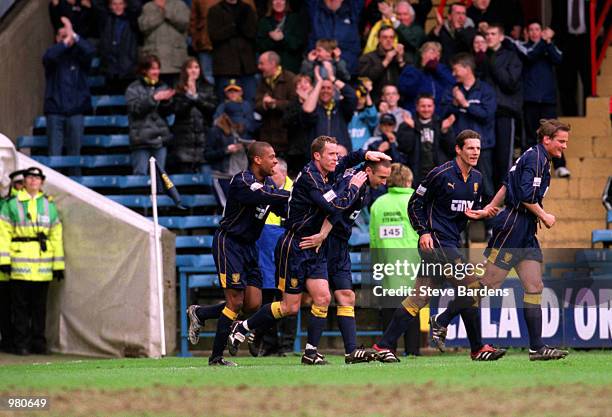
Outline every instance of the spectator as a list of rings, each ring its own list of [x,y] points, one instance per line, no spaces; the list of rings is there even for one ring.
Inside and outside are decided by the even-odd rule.
[[[93,6],[100,30],[100,39],[98,47],[101,64],[101,71],[106,77],[106,86],[114,93],[123,93],[136,76],[136,69],[138,57],[138,40],[139,36],[138,19],[142,8],[140,0],[93,0]]]
[[[173,87],[176,82],[181,67],[187,58],[187,32],[189,27],[190,11],[183,0],[153,0],[144,5],[141,16],[137,20],[144,37],[143,53],[155,55],[160,59],[162,71],[162,77],[169,86]]]
[[[389,0],[374,0],[367,3],[367,5],[362,16],[362,28],[361,33],[367,33],[370,27],[380,20],[383,15],[382,11],[386,11],[387,8],[392,6],[393,1]],[[425,28],[425,23],[433,5],[432,0],[419,0],[418,2],[414,2],[411,6],[415,13],[414,22],[423,29]],[[396,8],[402,1],[398,2],[395,2]],[[395,16],[400,20],[399,16]]]
[[[395,131],[396,125],[396,118],[390,113],[381,114],[378,129],[380,134],[372,137],[363,144],[362,149],[365,151],[376,151],[385,153],[395,162],[406,163],[406,156],[399,148],[400,139],[397,136],[401,133]],[[402,134],[405,131],[401,130]]]
[[[508,171],[512,167],[514,148],[514,139],[517,133],[516,125],[520,122],[523,102],[522,69],[522,64],[514,46],[509,40],[504,42],[504,34],[503,27],[498,23],[489,23],[486,32],[486,37],[488,49],[487,56],[483,63],[486,68],[482,79],[494,88],[496,96],[497,105],[495,119],[495,145],[493,157],[493,178],[495,190],[499,189]]]
[[[273,51],[279,55],[284,68],[293,73],[298,73],[300,69],[302,53],[305,46],[305,31],[303,27],[302,22],[298,14],[292,13],[287,0],[268,0],[268,9],[265,16],[260,19],[258,23],[257,36],[256,43],[258,52]]]
[[[406,63],[406,56],[404,50],[404,45],[399,43],[394,47],[395,35],[395,30],[390,26],[382,26],[378,32],[378,45],[375,51],[363,55],[359,60],[359,74],[372,80],[374,90],[375,94],[373,98],[377,102],[379,98],[378,95],[384,85],[396,85],[400,74]]]
[[[222,0],[191,0],[191,10],[189,34],[192,40],[192,46],[198,57],[202,73],[209,84],[214,85],[215,83],[213,72],[212,49],[212,44],[208,32],[207,16],[210,8],[219,3]],[[244,0],[245,3],[250,5],[255,10],[255,4],[253,0]]]
[[[0,212],[0,271],[10,276],[10,280],[14,337],[14,353],[19,355],[38,354],[47,354],[47,345],[45,334],[47,295],[49,283],[52,279],[62,280],[64,276],[64,254],[62,234],[62,226],[55,203],[41,191],[45,177],[40,168],[32,167],[24,171],[24,188],[17,192],[16,196],[4,204]]]
[[[363,78],[359,78],[360,82],[356,90],[357,103],[355,111],[351,120],[348,126],[349,134],[353,149],[361,149],[366,141],[371,137],[378,124],[378,113],[371,97],[372,85],[371,79]]]
[[[0,271],[0,352],[13,353],[13,327],[11,309],[10,282],[10,274]],[[23,170],[18,170],[9,174],[10,182],[9,190],[6,197],[0,199],[0,214],[3,206],[23,188],[24,182]]]
[[[543,29],[539,21],[530,21],[527,26],[528,40],[525,44],[519,43],[517,44],[523,63],[523,110],[525,133],[525,143],[523,147],[523,151],[537,144],[537,138],[536,133],[541,119],[557,119],[557,105],[555,71],[554,67],[562,62],[562,52],[553,44],[554,31],[549,28]],[[567,169],[564,156],[552,159],[557,177],[569,177],[571,172]]]
[[[340,58],[341,52],[337,45],[337,41],[330,39],[320,39],[317,40],[315,49],[310,51],[302,62],[300,73],[307,75],[312,79],[314,78],[314,68],[319,66],[321,76],[325,79],[334,77],[346,83],[350,81],[351,76],[348,71],[346,62]]]
[[[425,34],[422,26],[416,21],[417,16],[412,5],[407,1],[402,1],[398,2],[395,8],[395,15],[391,19],[397,35],[398,40],[404,47],[407,63],[412,64],[416,62],[417,54],[420,47],[425,39]]]
[[[288,132],[283,123],[283,114],[290,101],[295,95],[295,85],[294,74],[280,66],[280,57],[276,52],[271,51],[260,54],[258,67],[262,75],[262,79],[257,88],[256,101],[256,110],[262,117],[262,124],[260,132],[261,139],[272,145],[277,154],[285,158],[289,148],[289,141]]]
[[[557,42],[560,49],[563,53],[562,62],[557,69],[558,78],[557,79],[560,96],[561,111],[563,116],[578,116],[582,114],[579,109],[584,110],[584,102],[591,93],[590,53],[589,42],[589,2],[581,0],[559,0],[552,3],[552,13],[551,28],[557,36]],[[583,85],[581,90],[578,86],[578,77]],[[581,105],[579,106],[579,96]]]
[[[443,120],[435,114],[435,102],[433,96],[429,94],[423,94],[417,97],[415,118],[408,121],[400,128],[399,141],[399,148],[407,157],[407,163],[414,174],[414,182],[418,184],[424,179],[431,169],[444,163],[452,158],[454,153],[455,138],[451,129],[456,117],[452,114]]]
[[[51,0],[49,4],[49,12],[54,32],[56,32],[65,25],[60,18],[65,17],[69,19],[75,32],[86,38],[97,37],[96,24],[92,10],[91,0]]]
[[[257,70],[254,47],[257,30],[257,18],[254,10],[241,0],[224,0],[210,8],[208,15],[208,31],[213,47],[213,69],[218,96],[221,97],[230,79],[236,79],[244,90],[244,99],[252,104],[255,102],[256,86],[255,74]]]
[[[488,26],[493,23],[501,24],[504,29],[504,32],[514,39],[518,39],[521,35],[521,31],[524,21],[523,12],[520,0],[474,0],[471,5],[467,10],[467,15],[473,22],[480,33],[486,33]]]
[[[311,26],[308,43],[308,48],[312,50],[315,46],[315,42],[320,39],[332,39],[336,40],[346,62],[350,75],[356,75],[358,57],[361,51],[361,42],[359,34],[359,16],[363,7],[364,0],[306,0]]]
[[[470,52],[472,48],[472,41],[476,31],[471,19],[467,19],[466,12],[466,5],[459,3],[454,3],[449,6],[448,19],[444,20],[436,9],[436,15],[437,23],[428,36],[429,40],[435,41],[440,43],[442,48],[441,62],[448,65],[452,57],[461,52]]]
[[[442,113],[445,117],[453,114],[456,118],[453,128],[455,135],[464,130],[469,129],[476,131],[481,135],[481,151],[478,163],[478,168],[481,172],[483,177],[483,198],[491,200],[495,192],[493,185],[492,151],[495,146],[495,116],[496,106],[495,92],[491,86],[475,77],[474,73],[475,67],[474,59],[470,54],[461,53],[453,58],[452,63],[453,74],[457,80],[457,84],[445,97],[442,101],[443,109]]]
[[[237,102],[229,101],[225,107],[223,113],[216,117],[208,139],[205,152],[205,158],[210,163],[213,170],[213,190],[218,204],[221,208],[225,207],[231,178],[236,174],[247,169],[246,145],[251,141],[244,139],[244,134],[246,130],[243,115]],[[225,88],[231,88],[230,84]]]
[[[407,119],[411,118],[411,112],[399,106],[399,102],[400,96],[397,87],[394,85],[387,85],[382,87],[382,98],[379,107],[379,112],[381,116],[384,114],[388,113],[393,115],[396,121],[395,131],[397,131],[401,123],[405,122]]]
[[[155,157],[160,167],[165,170],[167,150],[166,146],[172,137],[166,117],[173,113],[173,98],[175,91],[169,88],[160,78],[161,64],[159,58],[154,55],[145,55],[139,63],[140,78],[129,85],[125,94],[128,114],[131,155],[133,171],[133,175],[148,175],[149,157]]]
[[[384,26],[394,27],[396,33],[394,38],[395,44],[399,43],[403,45],[407,55],[406,62],[410,64],[414,63],[415,53],[418,49],[424,40],[425,35],[422,27],[415,23],[415,11],[408,1],[404,0],[396,3],[395,8],[385,2],[378,3],[379,9],[383,10],[382,17],[372,28],[369,32],[363,54],[369,53],[375,50],[379,42],[378,38],[380,29]]]
[[[70,20],[62,16],[62,21],[65,26],[59,29],[56,36],[56,44],[48,49],[43,56],[43,62],[46,82],[44,108],[47,124],[48,148],[50,156],[62,155],[62,147],[65,147],[66,154],[72,156],[79,156],[84,128],[84,118],[83,114],[91,109],[91,100],[87,78],[95,48],[86,40],[74,32]],[[80,168],[73,168],[68,171],[72,175],[80,175]]]
[[[174,106],[175,120],[172,130],[174,138],[169,147],[169,165],[173,167],[172,171],[183,173],[197,173],[201,171],[201,165],[205,162],[204,153],[208,131],[216,105],[216,101],[212,86],[200,78],[201,72],[198,61],[194,58],[188,58],[182,67],[174,99]]]
[[[400,76],[398,82],[398,87],[403,99],[404,107],[413,113],[416,99],[420,94],[431,94],[434,98],[436,106],[436,110],[441,110],[440,102],[446,93],[451,89],[455,82],[450,69],[446,64],[440,62],[442,51],[441,45],[437,42],[433,42],[429,41],[424,43],[420,49],[420,58],[416,66],[405,66]]]
[[[230,114],[235,123],[241,124],[243,128],[241,132],[242,137],[246,139],[253,139],[255,133],[258,128],[258,121],[255,120],[255,116],[253,105],[249,102],[244,100],[244,93],[242,88],[235,79],[230,79],[224,90],[225,99],[217,108],[212,118],[215,120],[224,113]]]
[[[257,244],[259,255],[259,265],[263,276],[262,293],[262,304],[282,300],[282,292],[276,287],[275,278],[275,266],[274,253],[277,242],[285,230],[281,225],[282,218],[271,212],[268,216]],[[254,342],[249,344],[249,350],[253,356],[268,356],[272,355],[285,356],[292,351],[297,329],[297,316],[291,316],[284,318],[270,328],[262,331],[258,330],[254,338]],[[272,178],[278,188],[290,191],[294,183],[287,175],[287,164],[282,158],[278,158],[278,163],[275,167],[275,172]]]
[[[486,39],[484,34],[478,33],[474,37],[473,42],[473,46],[472,53],[474,57],[476,68],[475,74],[477,78],[482,79],[485,77],[487,54],[487,50],[488,48]]]
[[[308,138],[308,134],[303,127],[302,115],[303,116],[302,106],[313,90],[312,80],[306,75],[300,74],[295,76],[295,95],[290,101],[283,113],[283,124],[287,131],[292,133],[288,136],[289,142],[289,148],[287,158],[289,176],[295,178],[310,159]]]
[[[466,14],[472,21],[474,25],[480,33],[486,33],[490,24],[497,23],[502,21],[502,17],[498,12],[497,8],[493,5],[491,0],[474,0],[469,8],[467,8]]]
[[[395,264],[407,260],[416,264],[420,262],[417,250],[419,237],[410,224],[407,211],[408,202],[414,191],[412,187],[413,181],[413,174],[409,168],[399,163],[392,163],[391,168],[391,174],[387,180],[388,193],[381,196],[373,203],[370,209],[370,245],[373,261],[377,263],[388,264]],[[416,320],[404,334],[404,339],[406,354],[419,355],[419,326]],[[388,276],[382,281],[385,289],[398,289],[406,285],[406,276]],[[393,316],[393,309],[386,308],[382,310],[383,316],[383,327],[387,328]]]
[[[354,113],[357,99],[353,88],[338,79],[323,79],[320,74],[320,67],[315,67],[316,82],[313,90],[303,104],[301,118],[303,125],[308,130],[307,142],[312,142],[317,136],[328,136],[335,137],[339,144],[343,145],[350,151],[352,147],[347,127]],[[333,99],[339,93],[339,99]]]

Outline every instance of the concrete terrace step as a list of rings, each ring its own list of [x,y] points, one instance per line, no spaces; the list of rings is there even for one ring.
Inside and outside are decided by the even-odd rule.
[[[596,221],[604,219],[606,212],[600,198],[580,199],[556,199],[546,198],[544,201],[544,206],[547,212],[554,214],[559,219],[562,221],[571,220],[594,220]]]
[[[565,152],[565,157],[594,157],[599,158],[612,157],[612,136],[597,136],[581,137],[571,134],[568,146]]]
[[[559,244],[564,241],[571,242],[584,242],[579,247],[590,247],[591,234],[592,230],[597,229],[605,228],[604,215],[598,220],[574,220],[557,217],[557,223],[550,229],[542,228],[538,230],[538,238],[544,247],[550,247],[553,242]]]

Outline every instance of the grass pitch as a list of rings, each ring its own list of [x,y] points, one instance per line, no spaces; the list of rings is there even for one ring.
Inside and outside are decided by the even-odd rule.
[[[307,367],[299,364],[299,357],[275,358],[236,357],[237,368],[207,367],[207,358],[190,358],[87,360],[10,364],[0,365],[0,398],[12,395],[47,395],[50,400],[50,411],[21,412],[17,415],[72,416],[238,416],[390,416],[439,415],[494,416],[499,415],[612,416],[612,352],[573,352],[564,360],[552,362],[529,362],[526,352],[512,351],[499,362],[472,362],[465,353],[404,359],[398,364],[367,363],[347,366],[339,355],[330,357],[331,366]]]

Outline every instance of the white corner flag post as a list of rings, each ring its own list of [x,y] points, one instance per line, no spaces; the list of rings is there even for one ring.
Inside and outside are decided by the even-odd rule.
[[[157,200],[157,178],[156,159],[153,157],[149,158],[151,185],[151,198],[153,211],[154,229],[155,261],[155,266],[157,278],[159,312],[160,318],[161,356],[166,356],[165,330],[164,310],[163,297],[163,270],[162,263],[161,240],[161,235],[158,221]]]

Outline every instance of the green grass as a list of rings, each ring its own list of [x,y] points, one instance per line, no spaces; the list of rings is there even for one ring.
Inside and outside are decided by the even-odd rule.
[[[458,385],[468,387],[496,386],[501,387],[554,386],[565,384],[581,384],[612,387],[612,352],[572,352],[565,360],[546,362],[530,362],[525,352],[513,351],[500,361],[491,363],[473,362],[464,354],[449,354],[438,356],[403,359],[400,364],[387,364],[373,363],[348,366],[343,364],[343,358],[339,356],[328,357],[333,364],[321,367],[307,367],[299,364],[299,357],[275,358],[260,358],[240,357],[235,359],[241,366],[234,368],[207,367],[207,358],[122,359],[100,360],[61,361],[49,363],[4,365],[0,367],[0,392],[38,390],[52,391],[69,389],[100,388],[107,389],[142,388],[156,386],[234,386],[242,384],[266,387],[311,384],[316,385],[411,384],[423,384]]]

